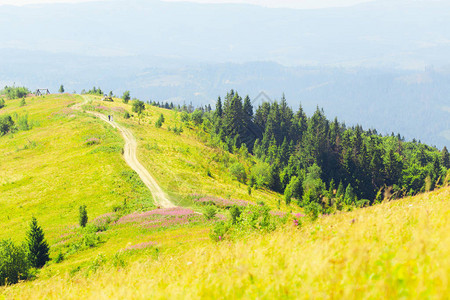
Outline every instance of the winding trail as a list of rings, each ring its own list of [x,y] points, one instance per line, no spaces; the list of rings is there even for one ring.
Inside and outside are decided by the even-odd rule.
[[[177,207],[169,199],[165,192],[161,188],[153,177],[142,164],[138,161],[136,153],[137,149],[137,143],[135,138],[130,130],[121,126],[115,122],[109,120],[105,115],[95,112],[89,111],[85,111],[99,118],[105,122],[109,124],[114,128],[118,129],[121,133],[125,141],[124,150],[124,158],[127,164],[136,172],[147,187],[150,191],[156,204],[163,208],[170,208]],[[81,106],[88,102],[88,98],[85,96],[82,97],[86,100],[82,103],[79,103],[73,106],[74,109],[81,110]]]

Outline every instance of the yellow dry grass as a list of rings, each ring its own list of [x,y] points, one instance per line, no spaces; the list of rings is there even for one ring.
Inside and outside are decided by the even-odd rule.
[[[5,298],[105,299],[109,298],[124,299],[215,299],[311,299],[447,299],[450,294],[450,211],[449,207],[450,189],[446,189],[351,212],[322,217],[315,223],[306,223],[301,229],[295,228],[290,224],[270,234],[254,235],[235,241],[226,241],[195,246],[182,252],[164,255],[157,259],[144,256],[139,260],[124,268],[117,268],[107,264],[89,276],[78,274],[72,277],[66,273],[1,289]]]

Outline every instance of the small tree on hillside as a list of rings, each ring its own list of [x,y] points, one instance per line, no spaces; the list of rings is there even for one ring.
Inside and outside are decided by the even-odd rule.
[[[145,103],[142,101],[138,100],[134,100],[132,104],[132,111],[139,114],[140,115],[145,109]]]
[[[124,103],[128,103],[130,99],[130,91],[125,91],[123,94],[122,98]]]
[[[59,89],[59,93],[64,93],[65,92],[64,87],[61,83],[61,85]]]
[[[42,268],[46,262],[50,260],[49,255],[49,247],[47,241],[45,240],[44,233],[41,227],[37,223],[36,217],[33,217],[31,222],[29,231],[27,233],[28,258],[31,266],[37,268]]]
[[[88,219],[86,207],[87,206],[83,205],[79,207],[79,224],[81,227],[85,227],[88,221]]]
[[[12,284],[16,283],[20,280],[28,278],[29,271],[29,264],[26,255],[26,251],[25,247],[21,246],[17,246],[9,239],[7,240],[0,240],[0,286],[7,284]]]

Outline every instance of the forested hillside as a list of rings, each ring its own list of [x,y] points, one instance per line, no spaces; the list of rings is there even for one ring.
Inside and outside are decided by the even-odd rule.
[[[374,129],[365,130],[360,126],[349,127],[336,119],[328,120],[323,110],[318,108],[312,116],[308,117],[300,106],[296,112],[289,106],[284,96],[280,102],[264,102],[254,110],[249,96],[244,99],[232,89],[223,100],[219,96],[215,112],[210,112],[208,107],[198,109],[192,113],[191,118],[197,124],[203,123],[203,128],[211,134],[211,142],[231,152],[247,151],[254,154],[260,162],[253,167],[246,181],[250,186],[262,185],[278,192],[284,193],[286,204],[293,198],[303,207],[314,206],[325,213],[351,205],[365,206],[387,198],[396,198],[434,189],[448,179],[447,171],[450,167],[448,150],[444,147],[442,151],[416,141],[407,141],[399,134],[383,136]],[[261,180],[262,174],[269,175]]]

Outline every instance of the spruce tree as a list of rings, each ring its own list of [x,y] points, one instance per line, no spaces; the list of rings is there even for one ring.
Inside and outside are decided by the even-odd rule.
[[[443,150],[442,151],[441,156],[442,164],[445,168],[450,169],[450,158],[449,153],[447,149],[448,148],[444,146]]]
[[[247,95],[244,100],[243,108],[244,112],[250,120],[252,119],[253,115],[253,107],[250,100],[249,96]]]
[[[222,108],[222,104],[220,96],[219,96],[217,100],[216,106],[216,110],[215,112],[218,117],[222,117],[223,112]]]
[[[81,227],[85,227],[88,221],[88,219],[86,207],[87,206],[83,205],[79,207],[79,224]]]
[[[44,233],[42,229],[37,223],[36,217],[33,217],[31,222],[29,231],[27,233],[28,261],[29,260],[31,266],[37,268],[42,268],[46,262],[50,260],[49,255],[49,246],[46,240],[45,241]]]
[[[336,198],[338,198],[343,199],[344,195],[344,187],[342,181],[341,181],[338,186],[337,192],[336,194]]]
[[[344,201],[345,204],[350,205],[355,202],[355,196],[353,188],[352,188],[351,184],[348,184],[348,185],[345,192]]]

